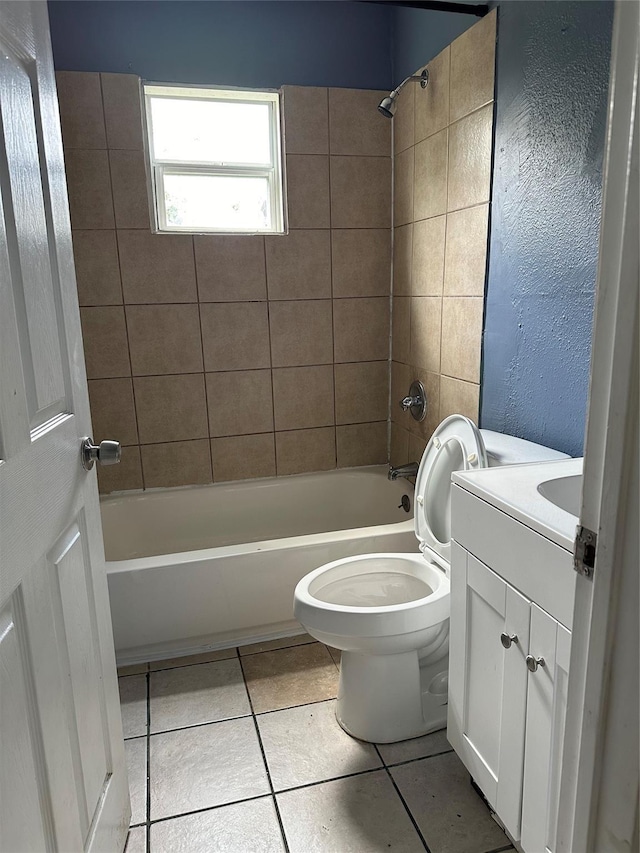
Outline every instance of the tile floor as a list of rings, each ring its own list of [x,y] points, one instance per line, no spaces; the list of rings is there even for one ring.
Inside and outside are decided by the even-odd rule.
[[[125,853],[372,853],[394,851],[398,853],[495,853],[514,849],[469,783],[469,776],[447,742],[444,731],[393,745],[372,745],[355,740],[342,731],[334,717],[339,662],[338,653],[304,636],[121,669],[119,679],[133,817]]]

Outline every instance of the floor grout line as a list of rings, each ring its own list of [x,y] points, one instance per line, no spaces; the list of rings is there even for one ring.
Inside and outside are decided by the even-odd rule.
[[[424,847],[426,853],[430,853],[430,849],[398,785],[391,774],[391,769],[448,754],[454,749],[447,749],[428,755],[387,763],[377,744],[371,744],[381,762],[380,766],[352,773],[348,773],[275,791],[258,722],[260,716],[336,701],[334,697],[327,699],[293,705],[257,713],[253,704],[243,664],[244,657],[276,651],[281,649],[254,652],[244,656],[240,655],[240,647],[235,647],[235,657],[239,664],[250,712],[221,720],[209,721],[151,733],[151,671],[144,672],[146,687],[146,717],[145,734],[132,736],[126,740],[145,737],[146,743],[146,814],[144,822],[131,824],[129,828],[146,829],[146,853],[151,853],[151,826],[157,823],[269,797],[273,804],[284,846],[285,853],[289,853],[289,846],[277,796],[342,780],[384,771],[389,779]],[[150,757],[152,736],[249,718],[252,719],[269,787],[270,792],[175,814],[165,816],[155,819],[151,819],[151,774]],[[220,661],[209,661],[153,671],[160,672],[208,663],[222,663],[234,658],[225,658]],[[493,849],[486,853],[503,853],[513,846],[509,843]],[[295,649],[296,645],[282,648]]]
[[[145,836],[146,853],[151,853],[150,824],[151,790],[150,751],[150,734],[151,720],[150,697],[150,674],[148,671],[145,676],[146,682],[146,696],[147,712],[146,735],[146,818],[145,825],[146,829]]]
[[[384,764],[384,760],[377,746],[374,745],[375,750],[383,763],[384,769],[400,800],[407,814],[427,853],[431,853],[430,849],[408,805],[401,792],[388,767]]]
[[[150,668],[152,663],[158,663],[163,661],[153,661],[146,664],[149,668],[143,672],[129,673],[124,673],[118,672],[118,679],[125,678],[132,678],[173,669],[179,669],[192,666],[198,666],[210,663],[220,663],[225,661],[254,656],[260,654],[268,653],[296,648],[314,644],[323,645],[311,637],[307,642],[280,646],[274,649],[265,649],[258,651],[239,653],[239,649],[244,648],[243,646],[233,647],[228,647],[225,649],[216,649],[212,650],[211,654],[228,651],[232,652],[228,657],[210,660],[205,660],[192,663],[177,664],[170,666],[159,667],[155,669]],[[203,652],[204,656],[209,653]],[[192,655],[185,655],[186,658]],[[124,667],[129,666],[125,664]]]
[[[230,657],[207,661],[202,661],[195,663],[185,664],[170,666],[149,670],[149,674],[152,675],[156,673],[165,672],[176,670],[184,669],[197,666],[202,666],[215,663],[224,663],[236,659],[235,655]],[[129,677],[128,675],[123,677]]]
[[[385,768],[394,768],[410,764],[448,754],[454,751],[452,747],[435,753],[395,762],[391,763],[384,763]]]
[[[218,720],[211,720],[166,729],[159,731],[150,732],[150,737],[161,735],[170,734],[174,732],[188,731],[194,729],[230,722],[247,719],[251,716],[251,713],[246,713]]]
[[[267,793],[228,802],[221,803],[201,808],[160,817],[150,821],[150,826],[155,826],[156,824],[163,823],[173,820],[205,813],[211,811],[216,811],[225,807],[235,805],[239,805],[260,800],[269,799],[273,799],[273,794]]]
[[[383,771],[387,771],[401,765],[385,766],[381,755],[380,758],[382,763],[380,766],[339,776],[332,777],[279,790],[273,789],[273,793],[267,793],[216,804],[184,812],[180,812],[151,820],[147,822],[133,825],[129,828],[138,828],[192,815],[220,809],[228,806],[241,804],[262,799],[275,799],[278,795],[311,788],[345,779],[350,779]],[[503,853],[511,848],[511,844],[486,851],[486,853]],[[412,759],[404,763],[412,763],[421,759]],[[436,756],[425,756],[429,758]]]
[[[364,770],[328,778],[293,786],[289,788],[285,788],[276,792],[276,794],[284,794],[315,787],[329,783],[371,774],[386,769],[383,764],[382,765]]]
[[[242,658],[237,648],[237,654],[241,669],[245,688],[251,710],[251,714],[263,761],[274,807],[282,838],[285,853],[289,853],[289,847],[278,803],[275,795],[275,791],[272,780],[260,732],[256,715],[254,712],[253,705],[242,662]]]
[[[323,700],[317,700],[310,702],[306,702],[281,708],[258,712],[254,712],[256,717],[260,717],[281,712],[282,711],[293,710],[297,708],[307,707],[311,705],[320,704],[337,701],[337,697],[333,696]]]
[[[336,697],[330,697],[328,699],[294,705],[262,712],[258,712],[252,711],[247,713],[225,718],[218,720],[211,720],[165,729],[158,731],[148,731],[150,737],[172,733],[178,731],[183,731],[201,727],[217,725],[223,723],[245,719],[251,716],[261,717],[270,714],[275,714],[282,711],[293,710],[312,705],[336,701]],[[147,736],[147,733],[129,736],[123,739],[126,741],[139,739]]]

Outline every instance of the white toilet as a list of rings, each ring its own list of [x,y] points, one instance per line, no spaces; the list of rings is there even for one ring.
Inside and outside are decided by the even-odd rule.
[[[414,525],[420,553],[386,553],[355,556],[328,563],[305,576],[295,588],[293,613],[309,634],[321,642],[343,651],[336,716],[343,729],[357,738],[371,742],[388,743],[412,738],[445,727],[447,714],[449,608],[451,474],[455,471],[478,469],[482,467],[566,458],[565,454],[514,437],[479,429],[469,419],[456,414],[442,421],[424,451],[415,483]]]

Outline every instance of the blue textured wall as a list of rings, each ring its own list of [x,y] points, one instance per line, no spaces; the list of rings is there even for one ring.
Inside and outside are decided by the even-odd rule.
[[[55,67],[66,70],[128,72],[156,81],[276,88],[282,84],[391,89],[391,32],[393,9],[386,5],[346,2],[316,2],[312,0],[283,2],[192,0],[50,0],[49,9]]]
[[[481,425],[526,438],[574,455],[582,454],[588,385],[601,204],[601,189],[613,3],[594,2],[504,2],[499,7],[493,203],[483,359]]]

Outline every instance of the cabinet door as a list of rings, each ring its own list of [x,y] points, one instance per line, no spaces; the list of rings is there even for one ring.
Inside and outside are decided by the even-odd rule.
[[[571,633],[537,606],[532,604],[530,643],[530,654],[536,658],[544,658],[544,664],[528,674],[527,703],[527,719],[524,768],[523,803],[521,845],[525,853],[554,853],[556,846],[557,810],[564,737]]]
[[[527,672],[524,658],[528,650],[530,603],[489,569],[454,543],[452,547],[450,659],[450,681],[448,715],[448,739],[513,837],[519,839],[522,771],[523,762]],[[503,647],[500,636],[504,633],[518,637],[507,650]]]

